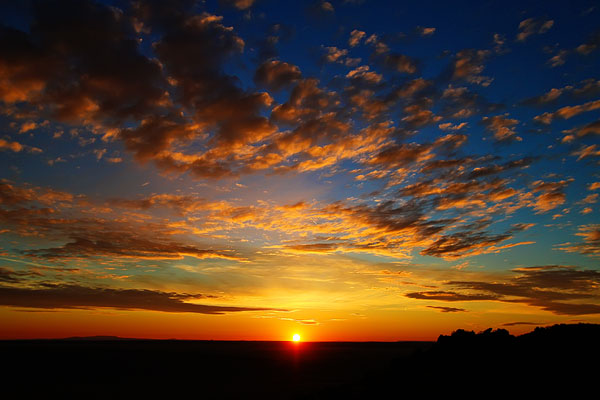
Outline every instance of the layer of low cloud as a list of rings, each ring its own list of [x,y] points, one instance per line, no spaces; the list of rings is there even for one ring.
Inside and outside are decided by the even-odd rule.
[[[450,281],[443,285],[454,290],[411,292],[405,295],[410,298],[424,300],[431,300],[451,302],[480,301],[493,301],[524,304],[544,310],[557,315],[577,315],[600,314],[600,295],[597,289],[600,282],[600,272],[589,269],[583,269],[567,266],[551,266],[519,268],[512,271],[517,275],[504,281]]]
[[[144,310],[177,313],[221,314],[232,312],[269,310],[264,308],[236,307],[227,306],[205,305],[187,302],[187,301],[200,299],[206,296],[194,294],[185,294],[143,289],[124,289],[93,287],[63,284],[50,284],[39,287],[27,288],[0,286],[0,305],[5,306],[44,309],[85,309],[108,308],[127,310]]]

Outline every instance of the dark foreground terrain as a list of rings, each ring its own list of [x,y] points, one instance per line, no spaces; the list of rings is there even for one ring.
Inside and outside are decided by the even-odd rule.
[[[357,343],[316,343],[258,342],[122,340],[117,338],[77,338],[57,340],[0,341],[3,392],[11,398],[69,398],[92,399],[183,398],[187,399],[256,398],[401,398],[456,394],[468,397],[487,397],[493,395],[516,396],[530,395],[536,398],[549,394],[562,394],[571,398],[583,398],[586,387],[598,394],[600,351],[600,325],[578,324],[539,328],[528,334],[516,337],[503,330],[476,333],[459,330],[448,336],[442,336],[435,342]]]

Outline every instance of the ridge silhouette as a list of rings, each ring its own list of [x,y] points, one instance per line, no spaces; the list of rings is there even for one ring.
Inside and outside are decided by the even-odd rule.
[[[0,341],[0,350],[5,368],[3,390],[9,398],[146,399],[161,398],[246,399],[398,399],[410,397],[415,394],[425,398],[456,396],[463,398],[502,397],[539,397],[562,395],[578,399],[597,387],[597,364],[600,354],[600,324],[562,324],[533,330],[526,334],[514,336],[504,329],[488,329],[478,333],[460,329],[449,335],[442,335],[434,342],[306,342],[296,346],[286,342],[238,342],[134,339],[116,340],[112,337],[77,338],[73,340],[26,340]]]
[[[370,372],[365,380],[348,386],[337,392],[330,390],[328,398],[397,398],[398,383],[406,390],[441,396],[453,395],[479,398],[490,395],[511,397],[534,396],[565,394],[572,398],[582,397],[590,390],[597,392],[598,374],[597,364],[600,354],[600,324],[560,324],[547,327],[537,327],[532,332],[513,337],[506,329],[488,329],[478,333],[459,329],[448,335],[441,335],[431,347],[423,351],[417,350],[410,358],[396,359],[385,369]]]

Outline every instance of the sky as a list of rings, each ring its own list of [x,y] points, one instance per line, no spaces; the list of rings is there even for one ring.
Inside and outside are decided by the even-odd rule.
[[[1,2],[0,17],[0,338],[46,338],[98,335],[149,338],[236,340],[289,340],[294,332],[311,341],[366,341],[433,340],[456,329],[504,328],[517,335],[551,323],[600,322],[600,8],[596,1],[440,1],[394,2],[367,0],[281,2],[273,0],[171,1],[47,1]]]

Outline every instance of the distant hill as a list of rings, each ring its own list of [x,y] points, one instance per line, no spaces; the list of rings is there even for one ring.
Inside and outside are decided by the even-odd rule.
[[[136,340],[140,340],[142,339],[130,338],[126,338],[115,336],[74,336],[75,337],[70,337],[58,339],[58,340],[71,341],[119,341]]]

